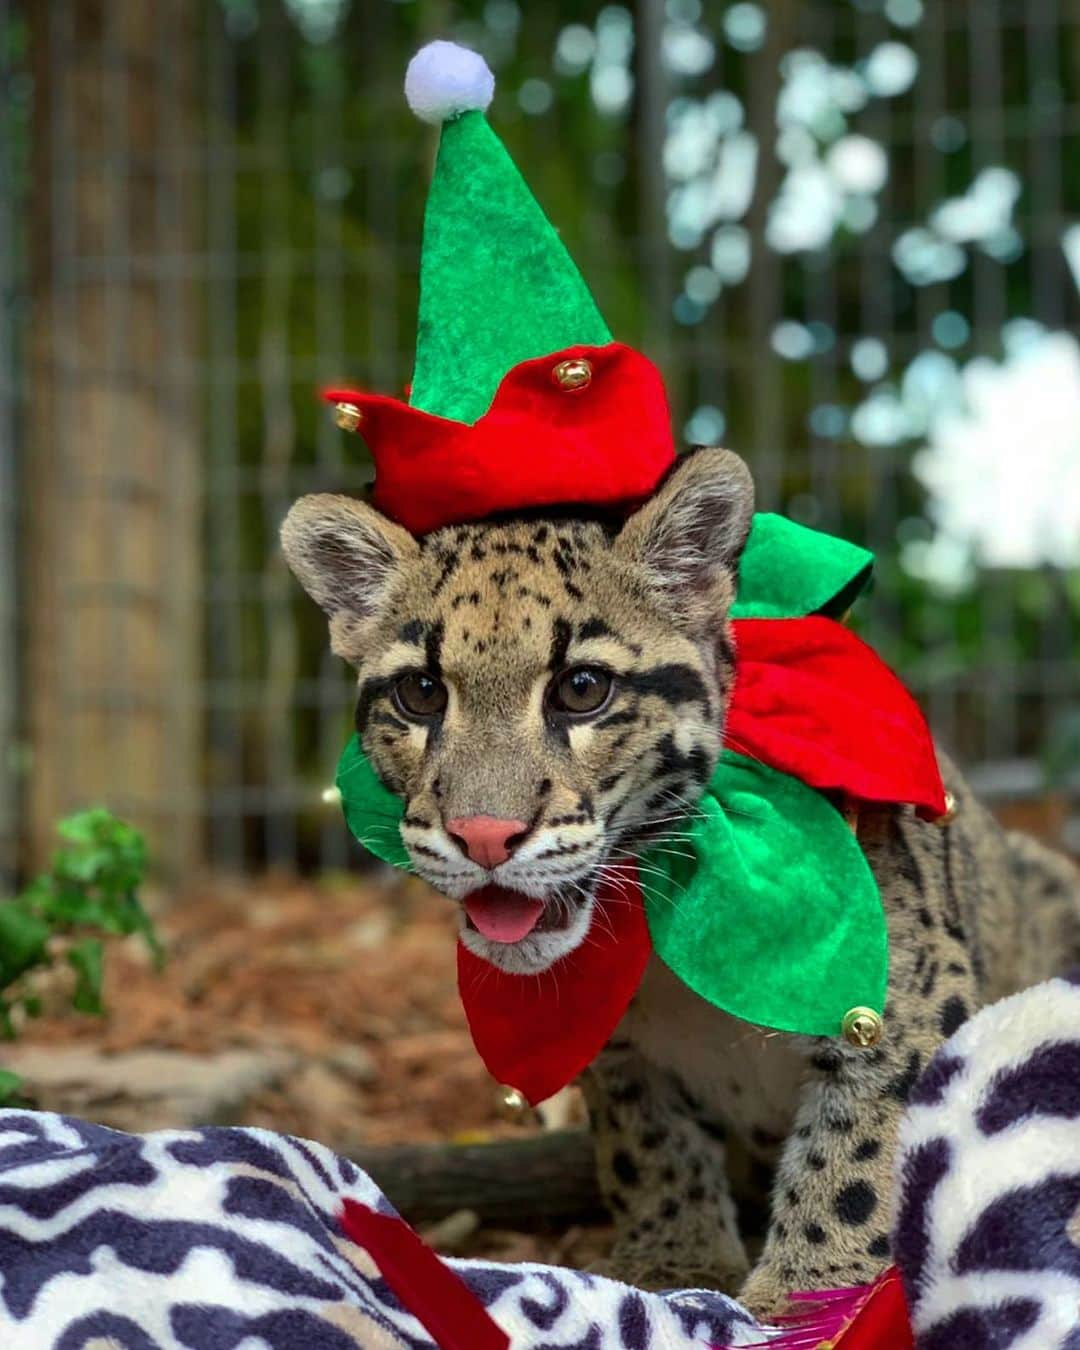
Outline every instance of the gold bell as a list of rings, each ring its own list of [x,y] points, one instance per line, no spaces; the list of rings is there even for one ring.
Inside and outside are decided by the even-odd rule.
[[[584,388],[591,382],[593,370],[591,362],[582,358],[570,358],[557,363],[552,370],[552,378],[559,387],[567,391],[572,391]]]
[[[517,1112],[524,1111],[528,1105],[526,1098],[518,1089],[504,1085],[500,1090],[500,1099],[503,1106],[511,1111]]]
[[[361,409],[355,404],[344,402],[335,404],[334,415],[336,426],[345,432],[356,432],[362,420],[363,415]]]
[[[880,1014],[871,1008],[859,1006],[851,1009],[845,1014],[842,1023],[842,1035],[848,1043],[858,1048],[871,1048],[879,1042],[883,1033],[883,1020]]]
[[[940,827],[944,827],[950,824],[954,819],[957,813],[957,803],[953,794],[946,791],[945,798],[945,812],[934,820],[934,823]]]

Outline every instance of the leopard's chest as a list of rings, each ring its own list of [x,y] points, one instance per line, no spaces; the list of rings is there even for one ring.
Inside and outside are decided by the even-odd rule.
[[[755,1154],[774,1156],[777,1144],[790,1132],[805,1064],[793,1039],[781,1033],[765,1032],[726,1013],[697,996],[654,955],[637,994],[620,1027],[620,1034],[630,1038],[647,1060],[674,1073],[706,1117],[722,1122],[735,1131]]]

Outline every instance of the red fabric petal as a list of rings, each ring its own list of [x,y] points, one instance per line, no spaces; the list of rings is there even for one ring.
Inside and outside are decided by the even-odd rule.
[[[600,347],[578,346],[517,365],[504,378],[487,413],[471,426],[423,412],[392,398],[345,389],[325,390],[327,401],[353,403],[362,410],[360,432],[374,456],[376,471],[373,502],[379,509],[415,534],[504,511],[583,503],[615,508],[630,508],[650,495],[675,458],[668,406],[660,373],[643,355],[620,343]],[[551,378],[554,365],[574,356],[586,358],[593,366],[591,382],[581,389],[565,391]]]
[[[832,1342],[837,1350],[914,1350],[914,1341],[909,1312],[897,1270],[891,1267],[873,1287],[853,1319]]]
[[[597,895],[597,911],[585,942],[546,971],[534,976],[506,974],[458,944],[459,991],[475,1046],[490,1073],[500,1083],[518,1090],[531,1105],[544,1100],[573,1080],[599,1053],[620,1021],[638,987],[652,950],[639,883],[634,877],[625,883],[603,885]]]
[[[867,802],[912,803],[925,819],[935,819],[946,811],[945,794],[931,736],[918,705],[894,674],[869,647],[841,624],[819,616],[794,619],[748,619],[735,621],[736,681],[724,738],[731,749],[787,773],[820,790],[834,790]]]
[[[913,1335],[908,1309],[897,1269],[891,1266],[870,1286],[791,1293],[792,1311],[779,1316],[776,1321],[785,1330],[772,1344],[779,1350],[798,1347],[807,1350],[812,1346],[817,1350],[914,1350]]]
[[[340,1222],[345,1235],[368,1251],[386,1282],[402,1304],[421,1323],[441,1350],[509,1350],[509,1336],[500,1328],[464,1283],[405,1222],[395,1215],[382,1214],[359,1202],[345,1199]]]

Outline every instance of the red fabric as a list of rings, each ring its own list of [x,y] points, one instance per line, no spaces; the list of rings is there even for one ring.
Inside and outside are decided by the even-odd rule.
[[[368,1251],[388,1285],[404,1307],[417,1318],[441,1350],[509,1350],[509,1339],[463,1282],[413,1230],[397,1216],[379,1213],[367,1206],[348,1199],[342,1204],[341,1227],[351,1240]]]
[[[832,1342],[836,1350],[914,1350],[914,1341],[909,1312],[897,1270],[891,1267],[874,1286],[854,1317]]]
[[[839,791],[858,801],[913,804],[925,819],[936,819],[946,811],[944,790],[930,732],[915,700],[878,656],[848,629],[831,619],[813,616],[794,619],[747,619],[735,621],[736,683],[726,723],[725,742],[731,749],[791,775],[817,789]]]
[[[676,457],[661,374],[643,355],[620,343],[599,347],[577,346],[517,365],[504,378],[487,413],[471,426],[425,413],[393,398],[345,389],[325,390],[327,401],[353,403],[363,411],[360,431],[375,460],[374,506],[415,534],[501,512],[551,505],[585,504],[612,508],[633,507],[649,496]],[[552,369],[561,361],[578,356],[589,360],[593,368],[591,383],[579,390],[565,391],[552,378]]]
[[[638,987],[652,949],[640,888],[635,875],[625,883],[603,884],[596,897],[598,909],[585,942],[545,972],[535,976],[506,974],[458,944],[459,991],[476,1048],[492,1076],[501,1084],[517,1089],[533,1105],[553,1095],[592,1062],[611,1036]]]

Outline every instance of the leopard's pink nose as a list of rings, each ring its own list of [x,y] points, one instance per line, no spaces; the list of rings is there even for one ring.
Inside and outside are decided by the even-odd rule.
[[[455,818],[446,821],[447,833],[470,859],[486,869],[491,869],[506,861],[515,847],[528,831],[528,823],[515,819],[504,819],[483,815]]]

